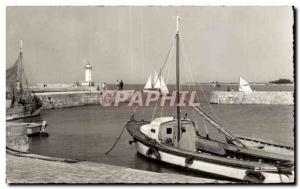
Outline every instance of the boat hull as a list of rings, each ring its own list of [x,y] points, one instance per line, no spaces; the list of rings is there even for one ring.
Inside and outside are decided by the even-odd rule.
[[[203,153],[197,153],[191,152],[168,146],[163,145],[143,137],[145,137],[142,133],[138,131],[139,126],[131,126],[133,125],[127,127],[128,132],[130,133],[133,138],[132,140],[135,144],[138,153],[149,158],[154,159],[169,164],[185,168],[191,170],[209,174],[221,178],[233,180],[238,180],[242,182],[263,183],[294,183],[294,171],[288,173],[284,172],[280,173],[278,169],[256,170],[253,162],[252,165],[248,162],[245,163],[241,160],[236,159],[232,159],[225,157],[218,157],[210,155]],[[141,126],[142,124],[136,124]]]
[[[160,160],[154,155],[147,155],[147,153],[151,147],[137,141],[135,144],[138,152],[139,153],[149,158],[155,159],[166,163],[174,165],[193,170],[194,171],[198,171],[226,179],[227,178],[235,180],[245,181],[249,181],[247,177],[248,176],[247,171],[249,170],[245,169],[232,167],[220,165],[203,161],[198,160],[194,160],[191,164],[186,164],[186,158],[182,156],[177,155],[158,150],[158,152],[160,155]],[[290,183],[294,182],[294,177],[295,176],[291,175],[264,172],[262,173],[265,178],[262,183]],[[258,179],[257,182],[261,182]]]
[[[35,126],[37,127],[26,128],[27,132],[27,135],[33,135],[39,133],[40,133],[41,129],[41,126]]]
[[[47,138],[48,134],[48,133],[45,132],[45,128],[47,127],[46,122],[46,121],[41,122],[43,123],[25,123],[26,125],[27,136],[46,136]]]
[[[34,107],[30,106],[17,106],[19,107],[7,108],[6,111],[6,121],[18,119],[29,117],[31,117],[39,115],[41,111],[41,108],[39,108],[35,109]]]

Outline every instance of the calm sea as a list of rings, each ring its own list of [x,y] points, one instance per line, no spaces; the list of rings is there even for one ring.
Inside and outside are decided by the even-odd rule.
[[[95,105],[43,111],[40,117],[33,118],[36,119],[46,120],[49,126],[46,129],[50,137],[41,137],[30,138],[30,151],[34,153],[49,156],[69,158],[105,163],[138,169],[159,172],[175,173],[188,175],[193,174],[181,169],[175,168],[168,165],[149,160],[137,154],[134,145],[129,145],[129,136],[126,130],[112,152],[106,156],[105,153],[113,144],[131,115],[134,108],[124,104],[118,107],[102,107],[99,105]],[[203,109],[225,127],[230,133],[258,138],[288,145],[294,145],[294,119],[293,114],[295,106],[273,105],[212,105],[208,103],[209,94],[213,87],[209,85],[184,86],[183,89],[197,90],[198,95]],[[169,116],[174,116],[175,112],[173,107],[155,107],[153,103],[151,107],[142,108],[138,108],[135,113],[136,119],[141,119],[150,120],[154,117],[162,115]],[[258,85],[253,87],[258,91],[260,90],[277,91],[293,91],[293,85]],[[204,123],[202,119],[194,115],[194,112],[187,108],[183,108],[182,113],[187,113],[188,117],[194,120],[194,118],[201,127]],[[129,89],[142,90],[143,85],[126,85],[124,89]],[[228,85],[221,85],[221,90],[226,90]],[[212,136],[214,134],[214,130],[209,130]],[[237,85],[230,86],[237,90]],[[32,121],[29,118],[25,121]],[[154,109],[156,110],[153,115]]]

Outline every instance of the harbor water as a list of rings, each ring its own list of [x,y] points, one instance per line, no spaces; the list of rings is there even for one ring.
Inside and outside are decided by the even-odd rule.
[[[150,120],[161,115],[166,116],[175,116],[175,107],[165,107],[155,106],[155,102],[149,107],[128,107],[126,103],[117,107],[103,107],[99,105],[95,105],[58,109],[43,110],[39,117],[25,119],[25,121],[31,121],[46,120],[49,126],[45,129],[49,133],[49,137],[36,137],[30,138],[30,152],[33,153],[47,156],[69,158],[111,164],[126,167],[157,172],[172,173],[189,175],[194,174],[187,171],[148,159],[137,154],[135,146],[128,143],[130,137],[126,130],[113,150],[107,155],[104,154],[114,143],[135,109],[134,115],[136,119]],[[229,131],[234,134],[266,140],[291,146],[294,144],[294,106],[278,105],[232,105],[208,104],[209,94],[212,89],[211,85],[194,86],[184,86],[183,89],[196,90],[200,100],[201,108],[218,121],[225,128]],[[261,85],[255,86],[256,90],[293,91],[293,86]],[[189,108],[182,108],[182,114],[186,113],[189,118],[197,121],[201,126],[201,122]],[[127,89],[142,90],[143,85],[133,85],[124,87]],[[229,87],[237,89],[238,86],[233,85]],[[227,86],[221,86],[221,89],[226,90]],[[212,135],[215,131],[211,131]]]

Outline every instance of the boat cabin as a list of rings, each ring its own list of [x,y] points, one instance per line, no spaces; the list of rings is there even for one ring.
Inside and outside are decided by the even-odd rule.
[[[218,139],[203,133],[195,124],[194,122],[187,118],[183,118],[181,124],[180,140],[179,140],[177,148],[193,152],[199,152],[199,151],[212,153],[217,155],[226,156],[227,154],[225,148],[225,146],[227,143],[225,139]],[[162,144],[175,147],[175,145],[177,138],[177,119],[173,117],[162,117],[154,119],[150,124],[141,126],[140,131],[148,137],[153,139]],[[221,135],[221,133],[218,134]]]
[[[171,146],[174,146],[177,139],[177,122],[176,118],[172,117],[161,117],[155,119],[149,124],[141,126],[140,131],[147,136],[157,141],[157,142]],[[181,136],[180,135],[181,138],[178,144],[178,148],[179,148],[190,151],[196,151],[196,147],[195,143],[196,139],[196,134],[195,125],[191,120],[187,119],[182,119]]]

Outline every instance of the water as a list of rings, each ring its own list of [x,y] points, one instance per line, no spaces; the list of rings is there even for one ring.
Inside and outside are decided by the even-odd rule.
[[[34,153],[49,156],[69,158],[104,163],[145,170],[159,172],[175,173],[189,175],[193,173],[154,161],[149,161],[149,159],[137,154],[134,145],[129,145],[128,141],[130,137],[126,130],[115,148],[107,157],[105,153],[113,144],[131,115],[134,107],[128,107],[124,104],[116,108],[112,107],[102,107],[99,105],[95,105],[43,111],[40,117],[33,118],[36,119],[46,120],[49,126],[45,129],[49,133],[49,137],[42,137],[30,138],[30,152]],[[204,110],[217,120],[229,131],[235,134],[275,141],[282,144],[293,145],[294,140],[293,135],[294,120],[293,115],[294,106],[253,105],[209,105],[205,97],[209,97],[211,86],[202,86],[204,93],[197,87],[197,91],[200,96],[200,102]],[[135,114],[136,119],[152,120],[154,104],[147,108],[138,108]],[[162,115],[175,115],[174,107],[165,107],[162,113]],[[194,113],[186,108],[183,108],[183,113],[188,113],[189,118],[194,119]],[[280,90],[278,86],[258,86],[268,90]],[[209,129],[210,134],[218,138],[216,130]],[[161,108],[157,106],[155,117],[160,115],[161,113]],[[138,90],[142,89],[142,86],[126,86],[126,88],[134,88]],[[200,126],[203,126],[203,120],[198,118],[197,121]],[[293,90],[293,86],[285,86],[285,90]],[[33,121],[27,118],[26,121]]]

